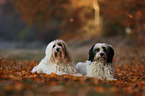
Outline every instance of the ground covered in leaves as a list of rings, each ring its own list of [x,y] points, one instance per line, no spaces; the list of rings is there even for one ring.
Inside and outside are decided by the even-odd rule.
[[[115,77],[117,80],[113,81],[99,80],[97,78],[79,77],[68,75],[63,75],[59,76],[53,73],[51,75],[43,74],[31,74],[31,72],[32,68],[38,64],[40,60],[44,57],[44,50],[17,49],[11,50],[10,49],[0,50],[0,96],[145,96],[145,48],[144,44],[140,44],[143,46],[135,45],[137,44],[133,41],[129,39],[129,40],[119,38],[111,39],[100,39],[89,41],[80,42],[78,41],[71,44],[73,46],[68,46],[73,50],[73,56],[75,60],[75,62],[85,61],[88,57],[88,52],[91,46],[97,42],[107,42],[113,46],[114,48],[115,53],[114,60],[115,68],[116,72]]]
[[[6,59],[0,58],[0,96],[51,96],[97,96],[95,95],[104,96],[109,96],[116,95],[116,96],[120,95],[125,96],[123,95],[136,96],[144,96],[145,94],[145,73],[144,71],[145,67],[145,63],[140,64],[135,60],[132,61],[132,64],[121,65],[117,65],[115,66],[116,70],[116,74],[115,77],[117,80],[112,81],[100,80],[96,79],[98,78],[79,77],[69,75],[63,75],[59,76],[53,73],[51,75],[43,74],[31,74],[30,72],[33,67],[39,63],[35,61],[16,60]]]

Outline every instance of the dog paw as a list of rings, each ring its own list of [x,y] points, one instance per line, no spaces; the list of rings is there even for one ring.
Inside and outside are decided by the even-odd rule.
[[[37,72],[37,66],[36,66],[32,69],[31,73],[33,73]]]
[[[73,74],[73,76],[82,77],[83,75],[79,73],[75,74]]]
[[[107,80],[111,81],[112,80],[118,80],[114,78],[107,78]]]

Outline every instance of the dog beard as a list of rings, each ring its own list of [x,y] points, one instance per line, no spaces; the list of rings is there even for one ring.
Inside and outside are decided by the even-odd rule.
[[[101,57],[97,58],[98,63],[99,62],[106,63],[106,61],[107,63],[106,58],[102,57]]]
[[[64,50],[63,52],[62,50],[58,52],[54,52],[54,56],[53,54],[55,61],[55,63],[63,63],[63,62],[65,58]]]

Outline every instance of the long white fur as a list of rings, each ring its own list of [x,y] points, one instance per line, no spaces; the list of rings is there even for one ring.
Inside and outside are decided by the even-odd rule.
[[[82,75],[86,75],[87,74],[86,70],[86,66],[92,63],[90,62],[92,61],[88,61],[84,62],[80,62],[75,65],[77,66],[75,66],[79,74],[80,72]]]
[[[114,69],[114,65],[111,63],[107,63],[94,61],[91,63],[86,65],[86,70],[88,78],[89,77],[96,77],[100,79],[114,80],[114,72],[115,74]]]
[[[115,74],[114,65],[113,63],[108,63],[93,61],[94,62],[87,61],[86,62],[82,63],[84,62],[80,62],[76,64],[76,68],[78,72],[79,73],[80,73],[85,76],[85,75],[89,77],[95,77],[99,79],[100,79],[115,80],[114,75]]]
[[[40,73],[44,73],[48,74],[55,73],[59,75],[67,74],[71,74],[72,75],[77,73],[77,72],[74,65],[72,56],[71,55],[67,45],[66,44],[63,40],[55,40],[51,42],[50,42],[47,47],[45,52],[45,56],[44,59],[42,59],[38,65],[33,68],[31,72],[33,73],[36,72],[39,74]],[[68,54],[66,58],[60,62],[56,62],[55,59],[57,59],[53,57],[53,52],[54,52],[53,48],[52,48],[54,44],[59,43],[59,42],[63,43],[65,45],[66,49],[66,54]]]
[[[92,61],[80,62],[75,65],[77,66],[75,66],[78,72],[79,73],[80,73],[89,77],[97,77],[99,79],[116,80],[114,77],[115,72],[114,65],[113,63],[105,63],[106,60],[98,60],[99,56],[99,52],[100,53],[99,51],[95,56],[94,58],[95,60],[91,62]],[[103,45],[105,46],[109,46],[113,47],[111,45],[104,43],[97,43],[94,47],[94,49],[98,47],[99,46]],[[106,57],[107,55],[105,54],[104,56]],[[99,50],[102,51],[102,50],[103,49]]]

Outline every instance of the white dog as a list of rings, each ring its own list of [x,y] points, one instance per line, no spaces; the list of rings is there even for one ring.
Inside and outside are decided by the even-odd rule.
[[[89,57],[88,61],[84,62],[86,63],[80,62],[76,65],[76,70],[77,68],[78,72],[84,75],[86,75],[90,77],[96,77],[100,79],[115,80],[114,77],[115,72],[114,65],[112,62],[114,54],[114,51],[111,45],[104,43],[98,43],[94,45],[93,45],[89,51]]]
[[[62,40],[55,40],[51,42],[50,42],[47,47],[45,53],[46,56],[41,61],[38,65],[33,68],[31,72],[33,73],[35,72],[40,73],[44,73],[48,74],[55,73],[59,75],[67,74],[71,74],[72,75],[77,73],[77,69],[76,71],[73,61],[73,59],[69,51],[68,47],[64,41]]]

